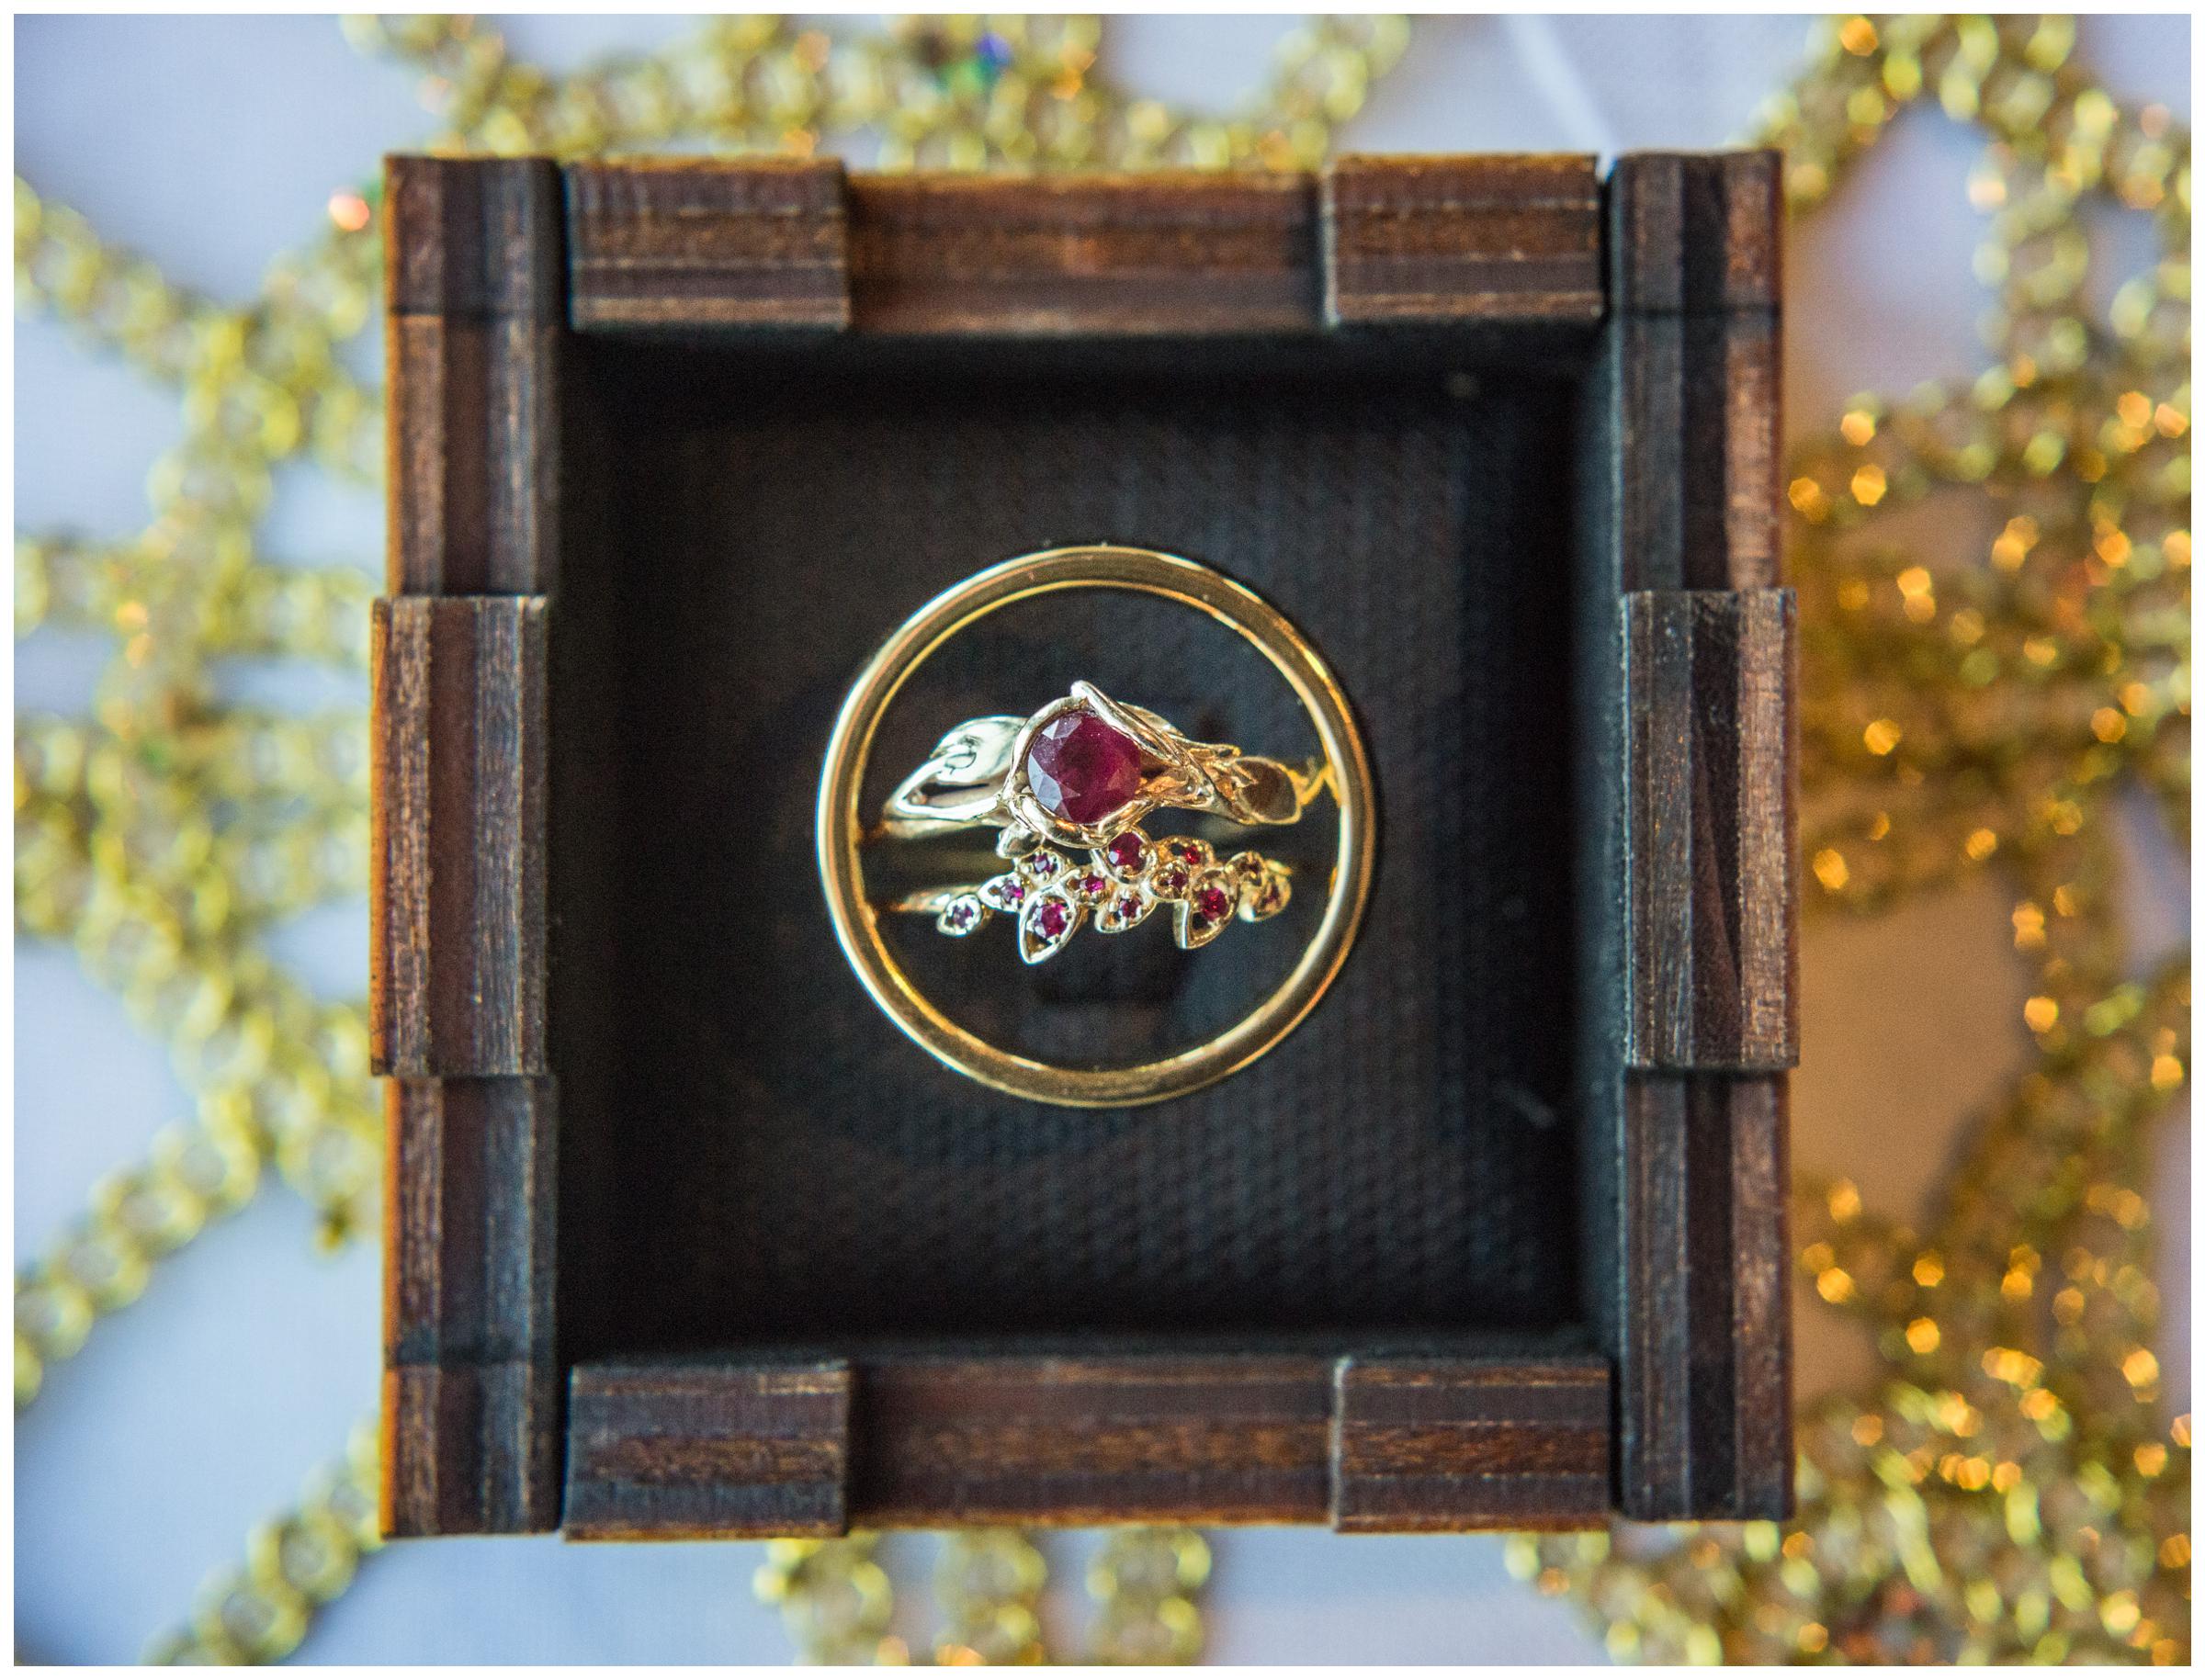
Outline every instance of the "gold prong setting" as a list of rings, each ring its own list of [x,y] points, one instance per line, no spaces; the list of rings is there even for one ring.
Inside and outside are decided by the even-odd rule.
[[[977,893],[960,893],[944,904],[937,914],[936,926],[940,931],[951,937],[967,937],[976,932],[991,918],[991,909]]]
[[[1052,890],[1037,894],[1029,903],[1019,922],[1020,953],[1026,964],[1037,964],[1053,956],[1068,943],[1084,918],[1084,909],[1063,890]]]

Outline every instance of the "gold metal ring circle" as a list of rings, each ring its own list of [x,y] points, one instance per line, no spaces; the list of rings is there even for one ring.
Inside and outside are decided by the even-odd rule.
[[[1195,1090],[1245,1067],[1279,1043],[1314,1008],[1344,965],[1366,907],[1374,877],[1375,801],[1370,761],[1343,690],[1323,660],[1284,616],[1256,594],[1205,565],[1153,551],[1114,546],[1082,546],[1016,558],[979,571],[924,604],[888,638],[862,671],[842,705],[827,750],[817,806],[816,843],[822,885],[838,941],[865,989],[899,1029],[937,1059],[982,1084],[1021,1098],[1064,1106],[1117,1108],[1159,1101]],[[1124,1067],[1061,1066],[1006,1053],[956,1024],[919,991],[888,949],[861,886],[862,787],[879,723],[904,683],[950,638],[990,613],[1039,595],[1079,589],[1120,589],[1155,595],[1202,611],[1249,640],[1289,683],[1317,729],[1339,806],[1337,852],[1321,923],[1291,973],[1251,1013],[1211,1040],[1159,1060]]]

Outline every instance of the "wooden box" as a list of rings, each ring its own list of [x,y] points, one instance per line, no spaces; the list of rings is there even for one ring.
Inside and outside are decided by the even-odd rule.
[[[851,1527],[1172,1520],[1437,1530],[1782,1515],[1790,1498],[1784,1073],[1795,1055],[1792,598],[1778,579],[1779,168],[1772,153],[1576,157],[1347,158],[1321,174],[991,179],[850,175],[828,163],[393,159],[389,178],[390,597],[376,613],[375,1055],[390,1094],[384,1524],[391,1534],[548,1531],[592,1539],[841,1533]],[[1313,637],[1357,704],[1379,773],[1381,862],[1370,918],[1340,985],[1278,1051],[1204,1093],[1121,1114],[1022,1105],[936,1067],[873,1009],[830,937],[809,841],[820,756],[842,691],[876,640],[940,587],[1007,555],[1082,539],[1124,541],[1200,558],[1254,585]],[[1261,746],[1295,721],[1249,696],[1186,627],[1093,614],[975,637],[899,738],[909,750],[972,712],[1028,709],[1087,675],[1209,736]],[[1004,1033],[1133,1043],[1231,1008],[1242,964],[1127,938],[1034,972],[976,939],[928,971]]]

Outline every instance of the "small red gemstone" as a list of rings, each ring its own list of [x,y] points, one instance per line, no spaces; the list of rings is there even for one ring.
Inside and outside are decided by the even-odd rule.
[[[1114,908],[1116,915],[1122,920],[1130,921],[1137,916],[1141,907],[1139,898],[1132,895],[1125,895],[1120,897]]]
[[[1114,867],[1124,873],[1132,873],[1139,867],[1146,854],[1142,839],[1138,834],[1129,831],[1120,835],[1111,842],[1105,853]]]
[[[1177,856],[1187,864],[1193,865],[1201,863],[1202,853],[1198,846],[1192,842],[1181,841],[1174,848]]]
[[[1216,886],[1209,886],[1197,893],[1193,901],[1198,918],[1206,924],[1223,920],[1229,911],[1229,898],[1224,890]]]
[[[1089,712],[1069,712],[1055,718],[1035,735],[1026,753],[1026,772],[1033,793],[1045,810],[1064,820],[1081,825],[1094,824],[1128,804],[1139,790],[1140,751],[1137,742]]]
[[[1091,897],[1100,896],[1106,889],[1109,884],[1105,877],[1098,874],[1091,874],[1078,881],[1079,890],[1085,896]]]
[[[1187,886],[1189,876],[1184,869],[1173,868],[1163,873],[1159,884],[1166,892],[1178,893]]]
[[[1038,851],[1030,858],[1028,866],[1036,878],[1046,881],[1053,878],[1058,872],[1059,861],[1056,854],[1048,851]]]
[[[1046,900],[1041,906],[1035,915],[1036,926],[1045,938],[1054,941],[1063,935],[1069,924],[1069,910],[1061,901]]]

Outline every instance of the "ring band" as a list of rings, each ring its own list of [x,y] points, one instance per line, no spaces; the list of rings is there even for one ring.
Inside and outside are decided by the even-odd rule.
[[[826,752],[816,814],[816,843],[825,898],[838,941],[869,995],[901,1031],[942,1062],[983,1084],[1023,1099],[1068,1106],[1125,1107],[1173,1098],[1225,1077],[1272,1049],[1307,1015],[1341,971],[1368,901],[1374,869],[1374,798],[1370,763],[1343,691],[1319,655],[1284,617],[1257,595],[1204,565],[1148,550],[1099,546],[1057,549],[1002,562],[975,574],[926,603],[891,635],[860,672],[838,715]],[[861,793],[875,738],[896,694],[932,654],[961,630],[1015,602],[1076,589],[1117,589],[1155,595],[1203,612],[1250,641],[1285,680],[1307,714],[1322,748],[1323,781],[1338,799],[1337,841],[1323,911],[1310,941],[1282,983],[1240,1021],[1207,1041],[1159,1060],[1125,1067],[1062,1066],[1006,1052],[958,1025],[921,992],[889,950],[863,887]]]
[[[1284,909],[1291,898],[1291,866],[1247,850],[1221,861],[1207,841],[1185,836],[1154,840],[1138,828],[1125,828],[1080,864],[1047,845],[1019,848],[1010,856],[1011,868],[976,885],[929,889],[903,896],[888,906],[892,911],[934,915],[938,930],[952,937],[969,937],[1000,912],[1016,919],[1021,959],[1030,964],[1043,963],[1062,950],[1084,924],[1108,934],[1128,931],[1160,908],[1171,910],[1176,942],[1183,950],[1202,949],[1219,936],[1233,919],[1264,921]]]

